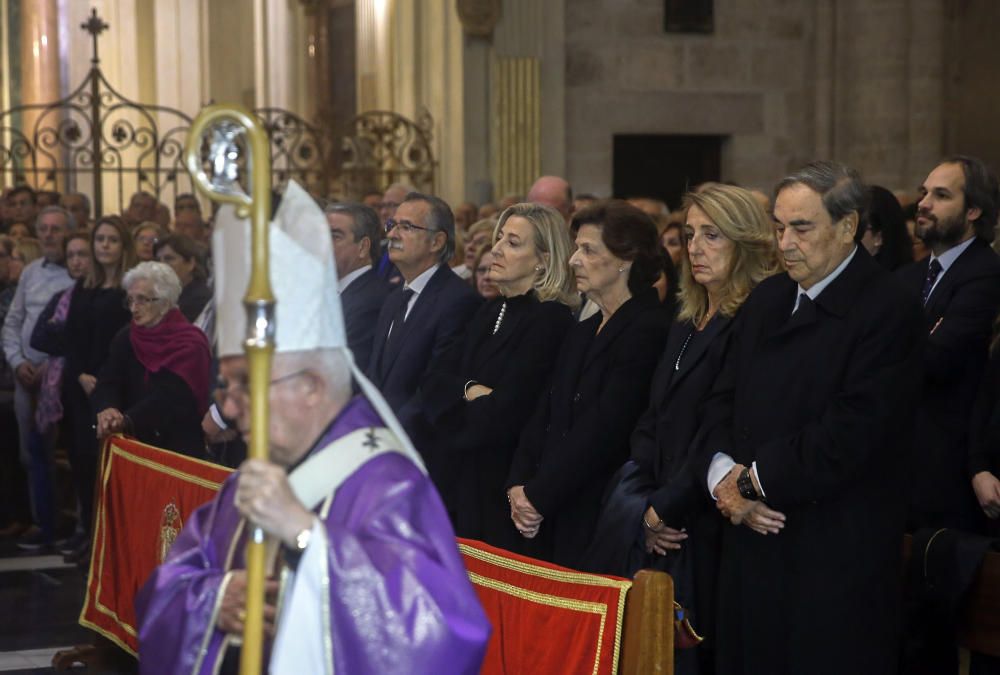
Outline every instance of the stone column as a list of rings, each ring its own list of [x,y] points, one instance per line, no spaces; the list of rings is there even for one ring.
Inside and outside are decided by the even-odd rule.
[[[60,82],[58,6],[57,0],[23,0],[20,5],[21,17],[20,35],[21,47],[21,104],[49,103],[60,99]],[[31,111],[23,113],[21,127],[27,136],[34,142],[33,135],[41,113]],[[55,184],[44,185],[44,174],[33,175],[28,172],[28,182],[39,188],[60,189]],[[60,119],[55,114],[47,114],[41,125],[47,127],[56,127]]]

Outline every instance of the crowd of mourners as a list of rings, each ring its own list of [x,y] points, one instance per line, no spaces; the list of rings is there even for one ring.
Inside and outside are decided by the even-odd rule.
[[[454,205],[399,183],[354,202],[318,199],[328,218],[346,328],[352,357],[384,395],[421,454],[458,535],[571,568],[628,577],[644,567],[668,571],[702,644],[677,654],[678,672],[957,672],[957,654],[947,615],[901,597],[901,536],[908,531],[926,569],[933,541],[943,531],[994,537],[1000,529],[1000,260],[993,248],[1000,198],[995,174],[976,157],[943,159],[914,192],[865,185],[855,170],[833,162],[812,162],[765,192],[725,183],[701,183],[671,209],[659,198],[608,199],[576,194],[562,177],[542,176],[528,192],[491,203]],[[0,526],[24,551],[59,550],[71,561],[87,562],[102,439],[115,432],[169,450],[236,467],[246,453],[237,431],[214,402],[212,223],[193,194],[178,194],[171,210],[150,193],[137,192],[122,215],[93,215],[88,197],[16,186],[0,199],[1,451]],[[999,672],[996,664],[974,654],[973,673]],[[72,489],[55,470],[65,451]],[[76,512],[75,526],[66,528],[65,510]],[[824,634],[838,636],[834,654]]]

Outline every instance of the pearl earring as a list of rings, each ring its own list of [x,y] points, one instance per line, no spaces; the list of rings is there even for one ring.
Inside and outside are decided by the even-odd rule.
[[[624,267],[620,267],[618,271],[620,272],[618,273],[623,273],[625,271]]]

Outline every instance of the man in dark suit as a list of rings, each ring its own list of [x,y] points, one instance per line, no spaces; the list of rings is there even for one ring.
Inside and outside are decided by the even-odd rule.
[[[339,284],[339,290],[347,334],[348,345],[358,366],[365,369],[370,359],[376,322],[384,301],[390,290],[388,283],[378,277],[373,267],[379,259],[381,227],[376,212],[369,207],[355,203],[336,203],[328,206],[325,210],[334,246],[334,255]]]
[[[896,673],[901,542],[905,521],[905,502],[898,497],[904,486],[923,342],[920,305],[853,240],[864,214],[867,191],[856,171],[832,162],[814,162],[783,180],[777,187],[774,212],[779,246],[787,272],[765,280],[752,293],[735,322],[731,354],[705,408],[700,440],[709,489],[720,512],[738,527],[724,527],[719,580],[718,669],[720,675],[766,673],[770,675],[868,673]]]
[[[368,369],[368,377],[379,388],[419,450],[427,454],[424,442],[430,435],[422,414],[418,396],[418,387],[426,374],[432,371],[451,371],[447,362],[457,350],[449,349],[461,336],[481,300],[468,283],[459,278],[448,266],[455,244],[454,219],[450,208],[442,199],[414,192],[407,195],[386,224],[389,258],[403,276],[404,283],[389,294],[382,308],[375,328],[373,350]]]
[[[1000,489],[998,477],[969,458],[969,436],[971,417],[982,376],[986,368],[992,324],[1000,308],[1000,260],[990,247],[1000,201],[997,178],[981,160],[964,155],[943,160],[923,181],[917,214],[916,233],[932,252],[929,257],[899,270],[899,278],[923,303],[927,345],[923,362],[923,385],[917,409],[908,524],[911,530],[948,527],[974,531],[982,529],[985,521],[976,497],[994,494]],[[934,609],[913,601],[909,606],[904,661],[904,672],[919,674],[958,671],[958,653],[947,618]]]
[[[933,253],[928,258],[903,268],[898,274],[905,285],[923,300],[928,341],[924,359],[924,382],[916,422],[914,475],[912,484],[910,527],[954,527],[974,530],[982,517],[972,487],[987,492],[998,479],[968,466],[968,435],[971,411],[985,367],[992,326],[1000,308],[1000,260],[990,247],[998,214],[998,180],[981,160],[960,156],[946,159],[931,171],[922,185],[915,231]]]

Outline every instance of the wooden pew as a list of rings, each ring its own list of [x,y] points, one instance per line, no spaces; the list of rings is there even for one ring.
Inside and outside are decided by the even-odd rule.
[[[622,653],[619,671],[620,675],[644,675],[654,673],[669,675],[674,673],[673,653],[674,649],[674,589],[672,579],[667,573],[641,569],[635,576],[627,597],[623,627]]]

